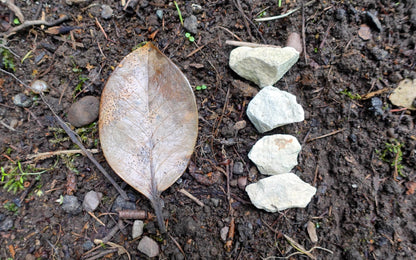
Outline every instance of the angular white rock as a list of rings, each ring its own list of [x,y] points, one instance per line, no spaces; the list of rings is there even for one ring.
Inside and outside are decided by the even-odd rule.
[[[250,102],[247,109],[247,114],[250,120],[259,132],[262,133],[269,131],[280,126],[296,122],[304,121],[304,111],[301,105],[296,102],[296,97],[288,92],[282,91],[277,88],[271,86],[267,86],[260,91]]]
[[[259,182],[251,184],[246,187],[246,191],[248,194],[253,205],[260,209],[270,212],[274,212],[284,210],[290,208],[305,208],[316,192],[316,188],[307,183],[303,182],[298,176],[292,173],[285,173],[261,179]]]
[[[103,195],[102,193],[93,191],[89,191],[85,196],[84,198],[83,205],[84,210],[88,212],[92,212],[96,210],[99,205],[100,202]]]
[[[275,175],[289,172],[293,167],[297,165],[297,157],[301,149],[301,145],[295,137],[290,135],[277,134],[275,135],[265,136],[256,142],[256,143],[252,148],[248,155],[249,159],[254,162],[261,173],[267,175]]]
[[[231,51],[229,65],[233,71],[242,77],[251,81],[261,87],[269,86],[274,84],[299,60],[299,52],[291,47],[278,48],[274,47],[259,47],[255,48],[247,47],[238,47]]]
[[[159,255],[159,248],[158,244],[154,240],[147,236],[144,236],[140,241],[138,247],[137,247],[139,251],[143,253],[149,257],[154,257],[158,255]]]
[[[132,231],[132,238],[134,239],[141,236],[143,233],[144,226],[144,222],[140,220],[135,220],[133,224]]]

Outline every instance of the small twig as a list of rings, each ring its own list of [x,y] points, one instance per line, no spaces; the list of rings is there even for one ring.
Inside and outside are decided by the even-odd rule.
[[[31,160],[31,159],[38,160],[42,160],[58,155],[66,154],[64,155],[82,153],[83,155],[83,150],[79,149],[75,149],[73,150],[63,150],[48,152],[27,155],[26,159]],[[97,149],[88,149],[89,152],[93,153],[97,153],[100,151]]]
[[[244,41],[242,39],[228,29],[224,27],[220,26],[218,26],[216,27],[224,30],[229,33],[235,38],[240,41]]]
[[[253,38],[253,36],[251,34],[250,29],[248,23],[252,25],[255,29],[257,33],[260,37],[262,39],[263,43],[267,43],[267,42],[261,33],[258,28],[247,16],[244,12],[241,6],[240,1],[241,0],[236,0],[237,2],[237,7],[242,14],[245,20],[246,24],[247,30],[251,38]]]
[[[3,122],[4,121],[0,120],[0,124],[7,128],[8,129],[12,131],[17,131],[17,130]]]
[[[100,224],[104,226],[107,226],[99,219],[97,219],[99,218],[95,216],[92,212],[88,212],[88,214],[92,217]]]
[[[206,46],[207,45],[203,45],[199,47],[187,55],[186,58],[188,58],[192,56],[196,53],[198,52]]]
[[[313,141],[315,140],[324,138],[330,136],[334,135],[345,130],[346,129],[338,129],[340,130],[336,130],[332,132],[318,137],[312,138],[306,141],[309,142]]]
[[[194,196],[184,189],[183,188],[178,191],[180,192],[192,200],[199,205],[199,206],[204,207],[204,203],[202,202]]]
[[[12,77],[20,83],[27,88],[29,88],[29,86],[22,81],[14,75],[14,74],[0,68],[0,71]]]
[[[120,229],[119,225],[115,225],[109,232],[106,236],[101,239],[95,239],[94,242],[96,244],[107,243]]]
[[[302,39],[304,56],[305,64],[308,64],[307,54],[306,45],[305,27],[305,20],[304,9],[304,5],[302,2]]]
[[[186,255],[179,243],[169,234],[168,235],[172,240],[174,243],[178,248],[185,258],[186,256]]]
[[[258,22],[265,21],[269,21],[284,18],[301,9],[302,7],[300,6],[296,8],[288,11],[287,13],[281,15],[270,17],[266,17],[254,19],[254,20]],[[312,0],[303,5],[304,6],[306,7],[312,5],[315,1],[316,0]]]
[[[264,44],[253,43],[249,42],[239,41],[230,40],[226,40],[225,44],[228,45],[242,47],[254,47],[252,48],[260,47],[270,47],[281,48],[280,46]]]
[[[143,210],[139,210],[135,209],[136,210],[122,210],[118,211],[120,220],[121,219],[146,219],[149,217],[149,213],[147,211]]]
[[[94,256],[87,258],[84,259],[87,260],[92,260],[99,259],[103,259],[104,257],[105,256],[111,253],[117,252],[119,250],[116,248],[112,249],[109,249],[102,252]]]
[[[103,34],[107,40],[112,42],[115,43],[115,42],[110,39],[109,38],[106,33],[105,31],[99,22],[97,18],[95,18],[96,25],[98,26]]]
[[[6,35],[4,36],[7,38],[21,30],[25,29],[32,26],[39,25],[44,25],[48,26],[48,27],[57,25],[61,23],[70,19],[70,17],[66,15],[64,15],[64,16],[58,19],[51,22],[48,22],[44,20],[36,20],[26,21],[21,24],[18,26],[14,27],[8,31]]]

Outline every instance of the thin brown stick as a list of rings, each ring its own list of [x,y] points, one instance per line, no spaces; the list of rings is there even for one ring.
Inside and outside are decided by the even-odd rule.
[[[242,39],[228,29],[222,26],[218,26],[216,27],[224,30],[229,33],[235,38],[240,41],[244,41]]]
[[[91,212],[88,212],[89,215],[94,218],[97,222],[103,226],[106,226],[102,221]]]
[[[194,50],[185,57],[188,58],[194,55],[194,54],[198,52],[206,46],[207,45],[203,45]]]
[[[94,256],[87,258],[83,258],[86,260],[92,260],[99,259],[103,259],[104,257],[105,256],[111,253],[117,252],[118,250],[118,248],[112,248],[114,249],[109,249],[102,252],[98,254],[97,254]]]
[[[264,44],[253,43],[251,42],[238,41],[230,40],[226,40],[225,44],[228,45],[240,47],[254,47],[252,48],[261,47],[270,47],[281,48],[280,46]]]
[[[178,191],[180,192],[192,200],[200,206],[203,207],[204,205],[204,203],[202,202],[194,196],[184,189],[183,188]]]
[[[174,243],[178,248],[185,258],[186,256],[186,255],[179,243],[169,234],[168,235],[172,240]]]
[[[332,132],[318,137],[312,138],[306,141],[309,142],[320,139],[328,137],[336,134],[345,130],[346,129],[338,129],[340,130],[336,130]]]

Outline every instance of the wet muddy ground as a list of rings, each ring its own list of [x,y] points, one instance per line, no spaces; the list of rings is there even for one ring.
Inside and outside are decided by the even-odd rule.
[[[40,97],[24,88],[37,78],[46,81],[51,89],[46,95],[47,102],[65,121],[70,105],[86,95],[99,97],[107,79],[122,58],[144,41],[151,41],[182,70],[194,88],[199,112],[199,135],[190,166],[181,178],[161,195],[165,204],[164,213],[168,228],[168,236],[160,236],[155,219],[145,219],[144,234],[159,242],[161,259],[208,259],[272,259],[302,252],[284,236],[289,237],[308,250],[314,248],[308,256],[324,259],[411,259],[416,257],[415,180],[416,147],[415,112],[393,106],[387,97],[402,79],[415,78],[416,26],[416,6],[413,1],[317,1],[284,18],[266,22],[255,22],[254,18],[281,14],[300,6],[303,1],[282,1],[281,8],[276,1],[177,1],[183,19],[195,14],[198,24],[194,43],[188,40],[173,1],[141,1],[131,14],[124,12],[120,1],[107,1],[66,4],[73,1],[16,1],[26,20],[46,19],[53,22],[66,15],[67,19],[55,26],[35,25],[19,31],[2,41],[3,70],[0,74],[0,157],[3,187],[12,173],[15,182],[24,181],[16,193],[0,188],[0,259],[94,259],[86,252],[95,247],[92,242],[107,235],[118,222],[118,215],[112,211],[118,192],[84,155],[61,155],[39,160],[28,159],[34,154],[62,150],[78,149],[53,120],[52,114]],[[305,209],[291,209],[273,214],[254,208],[244,190],[237,185],[237,178],[246,176],[250,184],[262,178],[247,155],[254,143],[262,137],[248,120],[245,111],[252,95],[241,90],[241,84],[255,85],[237,76],[228,66],[228,56],[233,47],[225,44],[225,40],[239,40],[283,46],[290,32],[305,33],[305,48],[298,62],[275,86],[296,95],[305,112],[305,121],[278,128],[265,134],[284,133],[294,135],[302,145],[299,163],[293,172],[317,188],[317,193]],[[77,214],[66,214],[58,200],[71,193],[82,202],[86,193],[92,190],[103,193],[102,201],[94,214],[103,224],[84,211]],[[147,259],[137,248],[139,240],[131,238],[132,220],[124,220],[120,229],[109,241],[125,248],[133,259]],[[120,180],[106,163],[101,152],[94,156],[110,173],[134,201],[137,208],[153,212],[149,201]],[[97,124],[75,129],[88,149],[100,148]],[[6,6],[0,5],[0,29],[4,35],[19,23]],[[107,259],[128,259],[127,254],[120,255],[107,244],[92,250]],[[13,104],[13,97],[22,92],[34,102],[24,109]],[[313,244],[308,235],[306,224],[311,221],[318,235],[318,242]],[[202,207],[177,190],[184,189],[203,202]],[[234,234],[225,242],[221,237],[221,230],[235,228]],[[102,4],[108,5],[114,12],[108,19],[103,18]],[[233,127],[241,120],[247,121],[247,126],[237,132]],[[233,164],[243,163],[243,172],[235,174]],[[360,27],[368,27],[367,35],[359,35]],[[230,201],[227,197],[227,179],[223,173],[228,173]],[[206,90],[196,90],[196,86],[207,85]],[[379,90],[373,98],[365,95]],[[29,175],[21,174],[45,171],[41,174]],[[290,259],[305,258],[299,254]]]

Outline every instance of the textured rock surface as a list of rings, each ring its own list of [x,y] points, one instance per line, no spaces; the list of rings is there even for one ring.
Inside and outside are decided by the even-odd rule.
[[[62,209],[66,212],[70,214],[76,215],[80,213],[82,210],[82,209],[81,205],[76,196],[68,195],[63,196]]]
[[[278,48],[274,47],[260,47],[256,48],[246,47],[238,47],[231,51],[229,65],[238,75],[255,83],[260,87],[270,86],[276,83],[299,59],[299,52],[291,47]]]
[[[144,226],[144,222],[140,220],[135,220],[133,224],[132,231],[132,238],[134,239],[141,236],[143,233]]]
[[[138,248],[138,250],[149,257],[154,257],[158,255],[159,253],[159,247],[157,243],[152,239],[150,237],[144,236],[139,243]]]
[[[316,192],[316,188],[302,181],[299,177],[292,173],[285,173],[265,178],[256,183],[248,185],[246,189],[251,201],[257,208],[265,210],[269,212],[274,212],[284,210],[290,208],[305,208]]]
[[[262,89],[250,102],[247,109],[247,114],[250,120],[261,134],[262,133],[269,131],[277,127],[296,122],[304,121],[304,111],[301,105],[297,103],[295,96],[287,92],[279,90],[280,89],[270,86],[269,86]]]
[[[258,141],[252,148],[248,155],[249,158],[254,162],[261,173],[267,175],[273,175],[285,173],[289,172],[293,167],[297,165],[297,157],[301,149],[301,146],[296,138],[290,135],[275,134],[275,135],[265,136]]]

